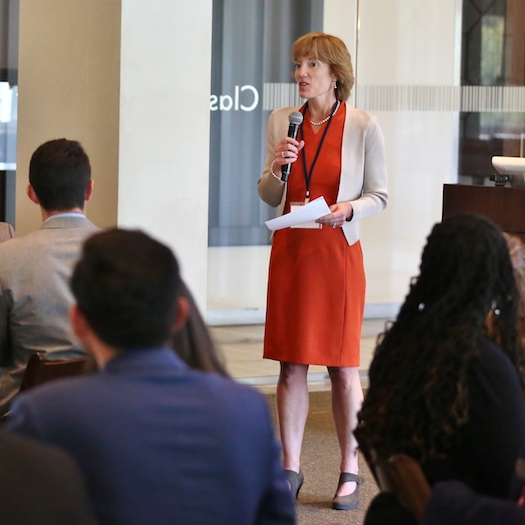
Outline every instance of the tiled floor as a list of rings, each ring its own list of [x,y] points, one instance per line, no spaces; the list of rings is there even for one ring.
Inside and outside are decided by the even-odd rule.
[[[279,365],[276,361],[262,359],[262,345],[264,330],[264,325],[245,325],[241,326],[219,326],[211,327],[212,335],[219,349],[223,352],[229,372],[239,381],[258,386],[263,390],[274,390],[279,371]],[[368,382],[368,368],[372,358],[373,351],[378,334],[384,330],[385,319],[366,319],[363,324],[361,343],[361,356],[360,375],[364,389]],[[309,370],[309,386],[310,390],[328,388],[329,384],[326,367],[316,366],[311,366]]]

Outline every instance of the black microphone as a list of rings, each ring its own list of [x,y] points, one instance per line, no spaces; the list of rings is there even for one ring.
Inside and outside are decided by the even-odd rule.
[[[303,114],[297,111],[295,111],[289,114],[289,123],[288,134],[287,136],[292,138],[295,140],[297,137],[299,127],[303,121]],[[292,164],[288,163],[281,166],[281,181],[287,181],[290,173]]]

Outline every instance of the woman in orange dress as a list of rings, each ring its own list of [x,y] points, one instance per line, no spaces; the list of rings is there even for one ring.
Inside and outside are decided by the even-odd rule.
[[[331,507],[342,510],[357,508],[361,479],[358,475],[357,446],[352,433],[363,397],[358,371],[360,352],[359,348],[365,296],[365,279],[362,254],[358,233],[358,220],[384,210],[387,204],[386,171],[382,133],[375,117],[346,104],[354,81],[350,55],[345,45],[339,38],[322,33],[310,33],[295,41],[292,52],[300,97],[308,100],[303,106],[284,108],[274,111],[269,118],[266,164],[258,186],[260,197],[271,206],[281,206],[281,213],[287,213],[293,208],[323,195],[331,212],[315,222],[277,231],[274,236],[270,262],[264,349],[264,357],[281,361],[280,375],[277,387],[277,406],[285,469],[292,493],[296,498],[303,483],[300,461],[302,441],[309,403],[307,373],[310,364],[327,366],[332,385],[332,407],[341,453],[340,478]],[[300,111],[304,117],[296,140],[286,135],[291,111]],[[281,167],[286,164],[292,165],[288,181],[281,180]]]

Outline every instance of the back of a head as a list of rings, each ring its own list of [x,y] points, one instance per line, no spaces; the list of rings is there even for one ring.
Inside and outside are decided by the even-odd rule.
[[[153,347],[167,344],[177,313],[177,293],[180,283],[178,264],[170,249],[142,232],[118,229],[114,229],[91,236],[85,243],[81,258],[75,268],[71,281],[71,287],[79,310],[100,340],[113,347],[122,350]]]
[[[46,142],[37,148],[31,158],[29,169],[29,181],[35,192],[42,207],[48,211],[64,211],[78,208],[83,209],[85,201],[87,187],[91,177],[91,169],[89,159],[87,155],[79,142],[63,138]]]
[[[477,316],[478,322],[482,323],[492,305],[496,304],[500,310],[507,305],[509,296],[515,296],[515,286],[510,258],[505,240],[499,228],[486,218],[471,214],[461,214],[446,218],[434,226],[423,251],[420,268],[420,274],[413,286],[409,298],[416,302],[419,309],[433,307],[452,312],[469,310]]]

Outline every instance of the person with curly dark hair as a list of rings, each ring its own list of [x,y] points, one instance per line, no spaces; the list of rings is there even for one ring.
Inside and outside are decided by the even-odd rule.
[[[396,320],[380,337],[369,372],[369,389],[358,417],[359,423],[355,432],[360,445],[385,457],[395,452],[407,453],[419,461],[430,484],[449,479],[461,480],[474,491],[487,496],[504,497],[508,495],[516,460],[525,440],[525,408],[519,370],[524,368],[517,327],[518,294],[507,244],[499,228],[484,217],[465,214],[447,218],[434,226],[423,251],[419,276],[412,281],[409,292]],[[380,523],[379,516],[395,512],[393,501],[383,492],[371,503],[365,523]]]

